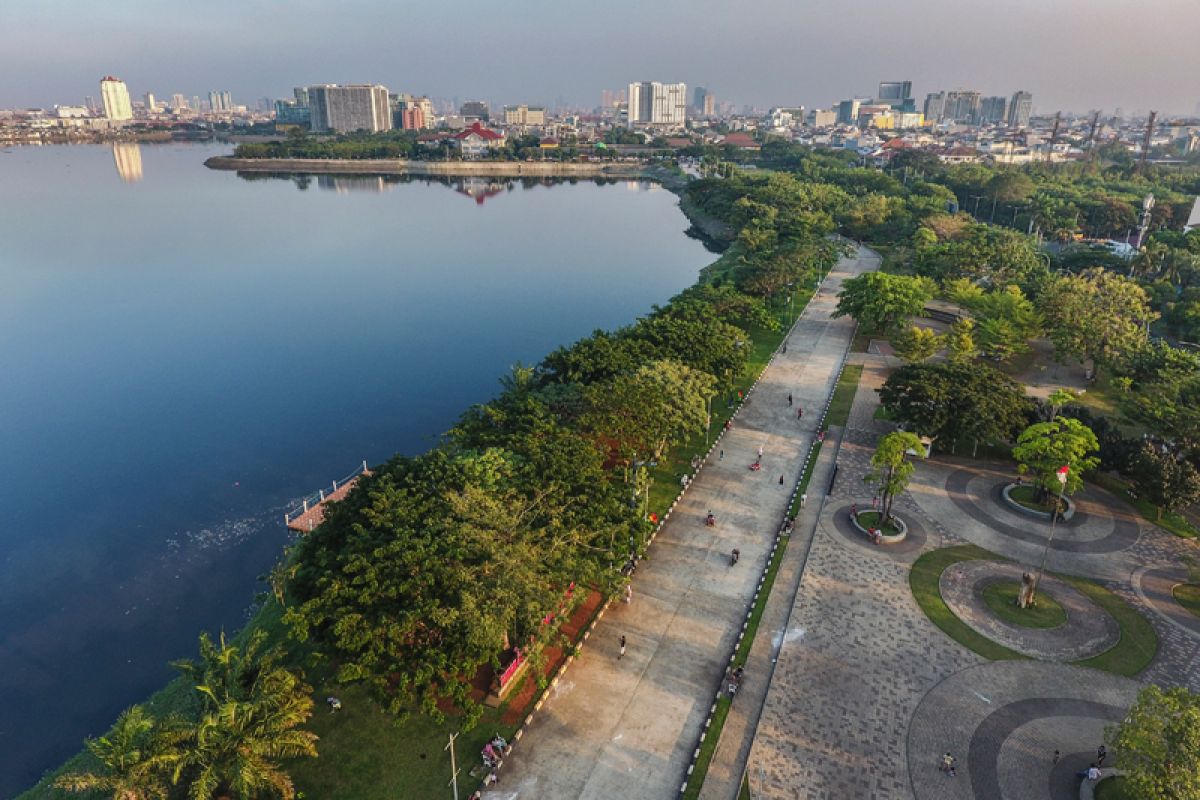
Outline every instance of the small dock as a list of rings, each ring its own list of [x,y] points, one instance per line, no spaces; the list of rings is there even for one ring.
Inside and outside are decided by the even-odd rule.
[[[329,489],[322,489],[299,500],[285,514],[284,520],[286,528],[303,533],[310,532],[323,522],[325,513],[325,504],[342,500],[354,487],[361,476],[371,474],[365,459],[354,472],[342,479],[333,481]]]

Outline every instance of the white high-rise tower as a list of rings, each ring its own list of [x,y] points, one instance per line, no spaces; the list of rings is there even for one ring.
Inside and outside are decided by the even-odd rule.
[[[126,84],[116,77],[108,76],[102,79],[100,83],[101,95],[105,117],[110,120],[129,120],[133,118],[132,107],[128,90]]]

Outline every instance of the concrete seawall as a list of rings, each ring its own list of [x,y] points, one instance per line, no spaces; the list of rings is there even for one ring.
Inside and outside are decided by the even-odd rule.
[[[291,172],[337,174],[396,174],[442,176],[531,177],[649,177],[641,164],[621,164],[558,162],[478,162],[464,161],[452,162],[412,161],[401,159],[244,159],[217,155],[203,162],[209,169],[249,172]]]

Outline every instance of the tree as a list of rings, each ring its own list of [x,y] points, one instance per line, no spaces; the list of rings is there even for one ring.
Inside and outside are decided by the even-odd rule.
[[[947,443],[946,448],[961,440],[984,441],[1010,441],[1026,423],[1031,401],[1025,397],[1023,386],[988,365],[917,364],[903,367],[892,374],[879,392],[882,404],[892,418],[909,429]]]
[[[715,382],[712,376],[671,361],[658,361],[646,365],[633,374],[620,376],[609,382],[588,387],[587,394],[592,409],[585,416],[584,424],[601,439],[610,443],[614,454],[625,464],[658,460],[674,439],[703,429],[707,420],[706,403],[712,394]]]
[[[170,760],[156,731],[155,719],[140,706],[135,705],[122,712],[111,730],[101,738],[85,740],[85,748],[103,768],[101,772],[67,774],[55,780],[54,788],[75,792],[101,792],[115,800],[164,800],[168,794],[165,767]]]
[[[971,309],[976,319],[975,339],[986,356],[1002,360],[1029,349],[1028,342],[1041,334],[1043,321],[1034,306],[1017,286],[1010,285],[1000,289],[975,296],[961,290],[957,293],[962,299],[962,304]]]
[[[979,355],[974,336],[974,322],[968,318],[962,318],[952,324],[950,331],[945,337],[949,361],[954,364],[964,365],[969,364]]]
[[[1047,403],[1051,410],[1050,419],[1052,421],[1056,418],[1063,407],[1068,404],[1073,402],[1078,399],[1078,395],[1070,390],[1059,388],[1050,393],[1047,399]]]
[[[933,330],[916,326],[911,326],[894,335],[891,340],[896,352],[901,358],[910,363],[917,363],[925,361],[933,356],[939,347],[940,338]]]
[[[1099,446],[1096,436],[1086,425],[1074,418],[1060,416],[1051,421],[1032,425],[1019,435],[1013,454],[1022,473],[1032,473],[1034,483],[1042,490],[1042,495],[1076,493],[1083,485],[1082,474],[1098,465],[1099,460],[1096,456]],[[1065,485],[1058,480],[1059,470],[1066,465],[1069,469]]]
[[[850,315],[868,330],[880,332],[889,332],[900,322],[921,313],[926,303],[933,297],[935,288],[932,282],[924,278],[888,274],[880,272],[869,272],[844,282],[833,317]]]
[[[1200,472],[1181,455],[1166,447],[1145,441],[1133,460],[1129,474],[1139,495],[1155,505],[1160,520],[1163,510],[1176,512],[1200,501]]]
[[[1183,687],[1163,688],[1152,684],[1140,689],[1136,702],[1122,722],[1106,731],[1105,737],[1116,753],[1116,766],[1125,771],[1125,780],[1129,795],[1144,800],[1189,800],[1200,796],[1200,696]]]
[[[916,468],[907,458],[909,450],[923,458],[927,453],[917,434],[905,431],[896,431],[882,436],[871,459],[872,470],[865,479],[878,485],[882,499],[882,516],[885,521],[892,518],[892,508],[895,496],[903,492]]]
[[[1039,300],[1040,309],[1045,318],[1048,332],[1059,356],[1074,356],[1092,360],[1097,364],[1109,366],[1117,364],[1120,359],[1144,346],[1147,340],[1147,326],[1159,315],[1150,310],[1146,293],[1136,282],[1108,271],[1092,269],[1081,274],[1063,277],[1051,282]]]
[[[252,800],[266,793],[292,800],[296,794],[291,779],[279,765],[282,760],[316,756],[316,735],[298,728],[312,715],[311,689],[297,675],[280,665],[280,651],[263,649],[267,633],[256,629],[242,646],[227,643],[223,633],[215,644],[207,634],[200,635],[200,662],[182,661],[173,664],[192,685],[198,707],[195,719],[176,719],[166,724],[165,737],[171,748],[172,782],[186,786],[188,800],[211,800],[221,798]]]
[[[941,282],[960,277],[965,277],[987,286],[1002,286],[1014,283],[1023,285],[1036,273],[1046,268],[1031,237],[1012,230],[988,225],[972,224],[954,239],[921,249],[914,260],[914,266],[917,272]]]

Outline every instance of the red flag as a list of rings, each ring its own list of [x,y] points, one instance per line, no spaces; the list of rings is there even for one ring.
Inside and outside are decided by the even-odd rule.
[[[1065,485],[1068,479],[1069,469],[1069,465],[1064,465],[1056,471],[1056,475],[1058,479],[1061,483]]]

